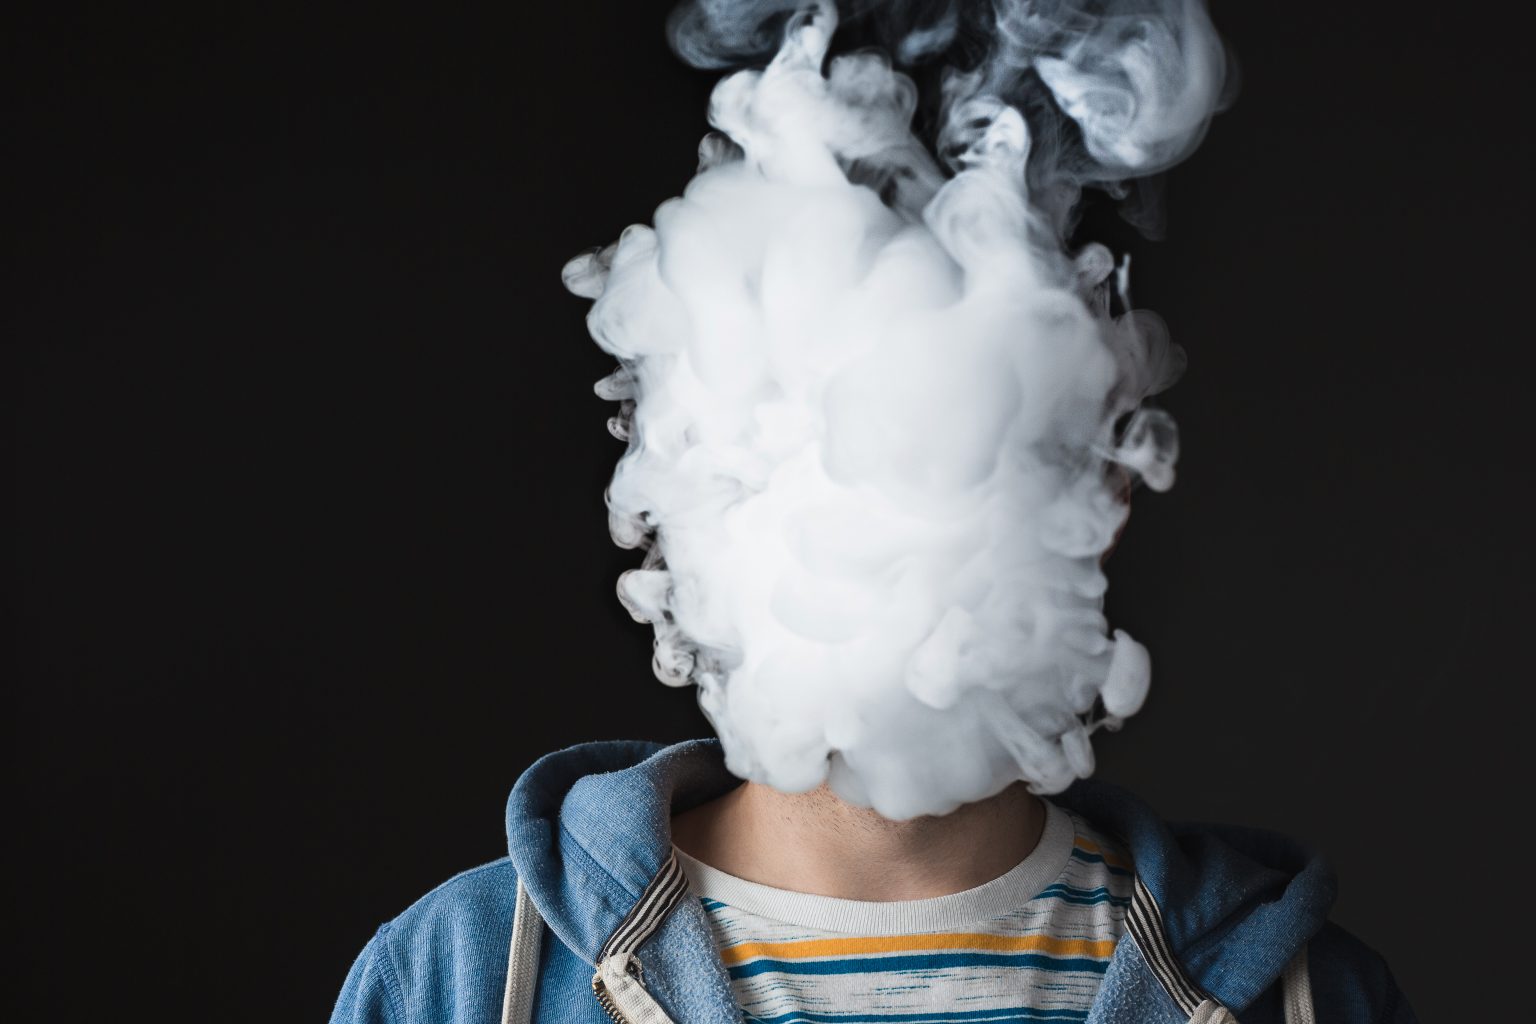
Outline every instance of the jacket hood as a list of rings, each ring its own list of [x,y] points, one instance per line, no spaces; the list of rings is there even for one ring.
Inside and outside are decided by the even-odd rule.
[[[721,795],[740,782],[726,770],[720,742],[709,738],[667,746],[649,742],[611,741],[581,744],[543,757],[518,780],[507,806],[507,833],[511,863],[556,938],[588,963],[595,963],[603,946],[671,857],[670,816]],[[1133,856],[1138,878],[1157,903],[1169,944],[1194,982],[1238,1012],[1278,979],[1287,962],[1324,926],[1335,895],[1335,878],[1325,862],[1290,840],[1270,832],[1222,826],[1169,824],[1124,789],[1087,780],[1050,799],[1121,838]]]
[[[671,856],[670,816],[727,792],[741,781],[726,771],[718,740],[696,740],[669,746],[643,741],[602,741],[581,744],[544,756],[521,775],[508,800],[506,823],[510,861],[551,930],[573,953],[594,964],[601,948]]]
[[[1337,892],[1334,871],[1324,859],[1292,839],[1264,830],[1221,825],[1164,822],[1150,807],[1119,786],[1086,779],[1050,799],[1121,838],[1130,851],[1138,880],[1149,889],[1161,913],[1163,930],[1189,976],[1224,1005],[1240,1011],[1279,979],[1286,965],[1326,923]]]

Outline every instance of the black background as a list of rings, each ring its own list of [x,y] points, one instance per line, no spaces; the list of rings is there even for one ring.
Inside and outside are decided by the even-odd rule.
[[[618,452],[590,383],[609,368],[558,280],[564,259],[642,219],[690,177],[710,80],[671,59],[661,38],[665,3],[533,5],[62,5],[10,28],[5,139],[25,184],[8,190],[5,378],[12,400],[14,674],[7,688],[11,834],[9,1019],[83,1019],[87,1012],[165,1020],[320,1020],[370,932],[436,882],[502,853],[502,804],[516,775],[541,752],[588,738],[703,734],[691,691],[667,691],[649,676],[649,637],[613,600],[613,578],[634,560],[607,543],[601,490]],[[1142,494],[1112,571],[1111,619],[1151,646],[1158,676],[1148,709],[1100,747],[1103,777],[1131,784],[1169,816],[1270,825],[1328,850],[1343,878],[1337,918],[1386,953],[1425,1020],[1513,1019],[1524,924],[1527,800],[1511,793],[1526,764],[1532,562],[1529,543],[1530,131],[1517,107],[1530,66],[1514,27],[1481,5],[1217,3],[1213,15],[1243,65],[1240,99],[1167,184],[1168,240],[1110,239],[1133,254],[1136,298],[1166,317],[1192,364],[1166,401],[1184,428],[1181,480],[1169,495]]]

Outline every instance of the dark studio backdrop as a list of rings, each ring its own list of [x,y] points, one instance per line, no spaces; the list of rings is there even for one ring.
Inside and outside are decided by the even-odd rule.
[[[591,738],[704,735],[692,694],[653,681],[648,628],[631,623],[613,596],[615,576],[636,559],[609,544],[601,491],[619,451],[590,383],[610,369],[558,279],[563,260],[643,219],[690,178],[711,77],[682,68],[663,44],[664,2],[527,5],[57,5],[9,19],[5,140],[24,183],[8,191],[4,374],[12,415],[7,703],[9,1020],[79,1020],[104,1008],[136,1020],[320,1020],[371,931],[440,880],[503,853],[502,806],[517,774],[542,752]],[[1242,92],[1193,157],[1166,178],[1167,240],[1152,243],[1097,212],[1089,222],[1133,262],[1136,300],[1162,314],[1191,357],[1187,376],[1165,399],[1184,431],[1180,481],[1166,496],[1143,492],[1111,569],[1110,618],[1152,648],[1156,680],[1147,709],[1099,746],[1102,777],[1132,785],[1168,816],[1272,826],[1326,849],[1343,878],[1337,918],[1386,953],[1425,1020],[1516,1019],[1515,987],[1502,985],[1526,939],[1521,896],[1531,600],[1528,268],[1531,142],[1514,110],[1529,63],[1493,12],[1377,2],[1318,6],[1217,2],[1212,16],[1241,59]]]

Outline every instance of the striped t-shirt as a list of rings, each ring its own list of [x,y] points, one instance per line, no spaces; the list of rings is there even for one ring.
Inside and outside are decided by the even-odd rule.
[[[971,890],[936,898],[893,902],[852,901],[792,892],[753,883],[716,870],[677,850],[678,860],[707,913],[737,1001],[748,1024],[1010,1024],[1057,1024],[1085,1020],[1123,929],[1134,883],[1126,852],[1078,816],[1048,803],[1046,823],[1037,848],[1008,873]]]

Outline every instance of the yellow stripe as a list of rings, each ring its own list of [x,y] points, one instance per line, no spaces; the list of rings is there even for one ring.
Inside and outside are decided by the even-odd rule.
[[[1083,956],[1099,959],[1110,959],[1117,943],[1111,940],[1065,939],[1042,935],[1014,936],[967,933],[839,938],[783,942],[745,942],[720,951],[724,962],[729,965],[760,957],[779,959],[799,959],[821,957],[852,957],[884,953],[961,949],[1000,951],[1038,952],[1060,956]]]
[[[1099,844],[1084,837],[1079,836],[1074,839],[1074,845],[1087,852],[1101,856],[1107,865],[1130,870],[1132,865],[1115,854],[1107,850]]]

